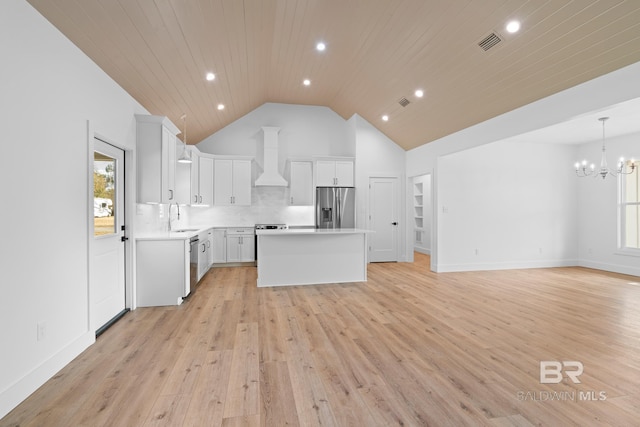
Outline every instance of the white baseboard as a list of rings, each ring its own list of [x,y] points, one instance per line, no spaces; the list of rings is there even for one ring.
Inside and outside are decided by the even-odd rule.
[[[521,261],[505,262],[483,263],[455,264],[440,264],[436,266],[436,272],[440,273],[449,272],[482,271],[496,270],[519,269],[542,268],[565,267],[575,266],[579,265],[578,260],[572,259],[565,260],[543,260]]]
[[[636,276],[640,276],[640,267],[634,267],[622,265],[612,264],[593,261],[587,260],[580,260],[578,265],[582,267],[589,268],[606,271],[623,274]]]
[[[430,249],[425,248],[416,246],[416,247],[413,248],[415,252],[418,252],[423,254],[430,255],[431,253]]]
[[[95,342],[95,332],[87,332],[81,336],[47,360],[42,363],[22,378],[4,390],[0,392],[0,419],[2,418],[29,396],[88,347]]]

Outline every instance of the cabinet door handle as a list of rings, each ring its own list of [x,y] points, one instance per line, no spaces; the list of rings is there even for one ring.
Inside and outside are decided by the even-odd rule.
[[[194,203],[198,203],[198,195],[194,195]]]
[[[202,196],[199,196],[199,203],[202,203]]]
[[[169,197],[169,200],[173,200],[173,190],[169,190],[169,195],[170,193]]]

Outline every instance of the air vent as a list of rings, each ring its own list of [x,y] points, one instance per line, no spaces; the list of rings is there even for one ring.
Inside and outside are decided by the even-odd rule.
[[[405,107],[410,104],[410,101],[407,99],[403,97],[397,102],[403,107]]]
[[[485,51],[487,51],[496,45],[501,42],[501,38],[494,32],[489,35],[477,44]]]

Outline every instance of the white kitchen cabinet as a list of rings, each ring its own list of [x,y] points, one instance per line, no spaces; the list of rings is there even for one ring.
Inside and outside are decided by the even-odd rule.
[[[190,205],[206,205],[208,206],[213,204],[214,184],[214,159],[205,155],[198,155],[193,157],[191,180],[191,196]]]
[[[295,206],[308,206],[313,205],[313,184],[312,163],[309,161],[290,161],[290,205]]]
[[[155,306],[178,305],[190,292],[189,270],[190,266],[189,239],[168,239],[166,240],[137,240],[136,245],[136,290],[137,306],[142,307]]]
[[[207,262],[206,264],[208,269],[214,264],[215,260],[215,258],[214,229],[208,229],[206,235],[207,233]]]
[[[226,229],[213,229],[213,264],[223,263],[227,263],[226,238]]]
[[[176,203],[175,179],[176,169],[176,135],[180,132],[176,126],[164,116],[135,115],[137,123],[136,150],[138,182],[137,195],[138,203]]]
[[[233,205],[238,206],[247,206],[251,205],[251,160],[239,159],[214,159],[214,205],[227,206]]]
[[[251,262],[255,261],[255,230],[252,228],[232,228],[227,229],[226,238],[227,252],[226,260],[228,263],[237,262]]]
[[[316,163],[316,186],[325,187],[354,187],[354,162],[351,160],[318,160]]]

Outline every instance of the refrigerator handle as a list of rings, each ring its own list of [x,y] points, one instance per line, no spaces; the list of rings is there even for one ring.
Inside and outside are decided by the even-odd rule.
[[[336,188],[335,190],[334,188],[334,195],[336,202],[337,207],[336,210],[335,227],[333,228],[342,228],[342,202],[341,197],[342,193],[340,189]]]

